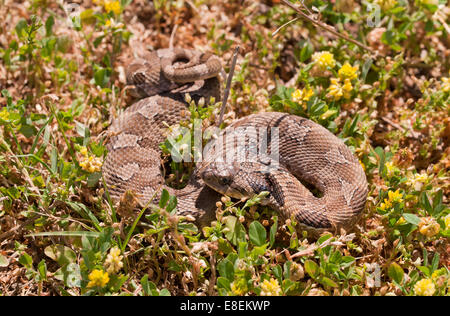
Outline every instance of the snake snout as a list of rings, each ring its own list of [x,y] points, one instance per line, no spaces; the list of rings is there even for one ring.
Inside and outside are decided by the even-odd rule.
[[[219,193],[228,195],[228,196],[240,198],[241,194],[235,191],[234,186],[234,179],[236,175],[236,166],[223,163],[212,162],[201,170],[200,175],[204,182],[209,186]]]

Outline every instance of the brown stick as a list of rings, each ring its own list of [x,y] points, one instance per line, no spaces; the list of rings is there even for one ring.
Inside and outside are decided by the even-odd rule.
[[[297,7],[289,1],[287,0],[282,0],[282,4],[283,3],[288,6],[299,14],[301,17],[317,26],[341,38],[354,44],[363,49],[368,51],[376,56],[379,55],[383,56],[377,51],[372,50],[371,48],[353,39],[338,32],[328,25],[318,20],[316,20],[310,17]]]
[[[226,88],[224,92],[224,95],[222,103],[222,107],[220,113],[218,124],[219,129],[221,124],[222,124],[224,112],[231,87],[231,84],[237,59],[237,56],[239,52],[239,46],[237,46],[234,53],[232,62],[229,74],[228,73]]]

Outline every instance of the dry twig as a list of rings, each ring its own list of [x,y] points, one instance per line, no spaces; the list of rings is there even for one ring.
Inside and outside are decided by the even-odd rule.
[[[377,55],[381,55],[378,51],[374,51],[369,47],[365,45],[360,42],[338,32],[333,28],[326,24],[309,16],[306,14],[299,8],[287,0],[282,0],[282,4],[283,3],[288,6],[295,11],[304,19],[312,23],[316,26],[321,28],[341,38],[354,44],[363,49],[368,51],[376,57]],[[301,7],[305,7],[302,2]]]

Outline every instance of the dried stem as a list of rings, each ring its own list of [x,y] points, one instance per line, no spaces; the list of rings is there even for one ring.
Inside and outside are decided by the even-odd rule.
[[[287,0],[281,0],[284,4],[288,6],[295,11],[303,18],[308,21],[312,23],[316,26],[321,28],[341,38],[354,44],[363,49],[368,51],[374,55],[376,56],[381,54],[377,51],[374,51],[369,47],[349,37],[338,32],[333,28],[326,24],[318,20],[316,20],[304,13],[304,12],[289,1]],[[302,6],[304,7],[303,3]]]
[[[234,53],[232,62],[229,74],[228,73],[226,88],[224,92],[224,95],[222,103],[222,107],[220,113],[218,124],[218,128],[222,124],[224,112],[226,107],[227,101],[231,87],[231,84],[234,72],[237,59],[237,56],[239,52],[239,46],[237,46]]]

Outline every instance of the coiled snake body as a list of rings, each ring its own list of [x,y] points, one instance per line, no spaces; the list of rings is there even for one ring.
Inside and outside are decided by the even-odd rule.
[[[135,60],[127,69],[127,81],[134,86],[134,95],[143,98],[128,108],[112,124],[109,129],[110,139],[107,146],[109,152],[103,165],[103,173],[111,197],[116,201],[128,190],[134,191],[143,206],[153,197],[155,202],[159,201],[161,188],[165,188],[178,199],[178,213],[182,215],[192,215],[199,224],[206,224],[215,218],[216,203],[223,193],[235,198],[250,197],[263,191],[270,193],[261,201],[287,218],[294,217],[303,228],[316,231],[335,230],[341,227],[346,228],[354,224],[364,207],[368,191],[366,177],[361,165],[344,143],[325,128],[309,120],[285,113],[271,112],[255,114],[237,120],[223,130],[207,151],[203,161],[198,164],[185,188],[179,191],[165,186],[161,163],[159,144],[164,142],[166,127],[191,118],[185,100],[185,93],[189,93],[194,100],[204,97],[220,98],[220,87],[217,75],[222,67],[217,57],[192,50],[175,48],[158,50]],[[253,140],[265,138],[266,148],[259,155],[254,149],[260,144],[250,144]],[[301,182],[313,186],[321,192],[322,197],[316,197]],[[222,159],[231,152],[236,154],[233,159]],[[244,149],[236,151],[239,142],[244,145]]]

